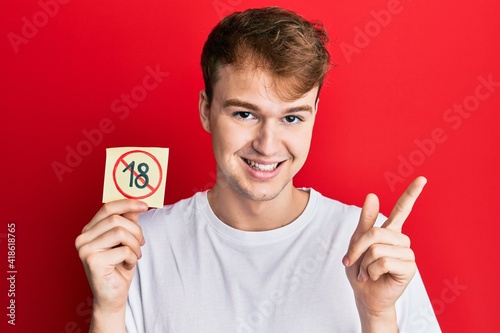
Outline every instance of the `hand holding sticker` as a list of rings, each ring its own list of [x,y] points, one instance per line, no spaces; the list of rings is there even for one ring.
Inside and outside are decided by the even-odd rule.
[[[124,198],[137,199],[145,202],[151,207],[163,207],[169,148],[152,148],[130,147],[124,147],[122,148],[110,148],[106,149],[106,165],[104,182],[103,199],[104,203]]]

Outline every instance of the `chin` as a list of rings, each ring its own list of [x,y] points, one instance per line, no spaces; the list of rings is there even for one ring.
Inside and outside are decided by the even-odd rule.
[[[255,188],[249,187],[241,186],[241,184],[233,184],[237,192],[244,197],[253,201],[269,201],[274,199],[280,195],[290,182],[290,180],[281,186],[277,187],[276,185],[270,186],[272,184],[258,185],[259,184],[252,186]]]
[[[247,198],[253,201],[269,201],[275,199],[279,194],[279,192],[275,193],[263,193],[245,192],[241,192],[241,194]]]

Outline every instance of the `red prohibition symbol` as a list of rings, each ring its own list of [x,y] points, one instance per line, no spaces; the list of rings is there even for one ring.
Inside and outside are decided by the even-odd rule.
[[[149,197],[155,193],[160,186],[162,179],[162,169],[160,164],[156,157],[147,151],[139,150],[132,150],[121,155],[116,162],[113,169],[113,179],[115,186],[120,193],[127,198],[134,199],[143,199]],[[117,173],[130,172],[130,181],[127,187],[119,184],[117,177]],[[135,166],[136,159],[143,160],[145,155],[151,159],[152,163],[139,163],[136,171]],[[134,187],[143,190],[141,195],[133,195],[129,193]],[[158,173],[159,175],[158,179],[151,179],[148,174],[152,174],[156,175]],[[150,164],[151,164],[151,168],[158,168],[154,172],[150,173]],[[124,165],[124,169],[120,167]]]

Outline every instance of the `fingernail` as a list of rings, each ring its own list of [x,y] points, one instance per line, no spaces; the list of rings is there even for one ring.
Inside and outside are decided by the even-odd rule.
[[[350,262],[347,256],[344,256],[342,260],[342,263],[346,266],[348,266]]]
[[[146,210],[148,209],[148,205],[146,203],[142,202],[140,202],[140,205],[142,210]]]
[[[145,244],[145,238],[143,238],[141,242],[141,246]]]
[[[361,273],[362,272],[360,272],[357,277],[357,280],[361,282],[363,281],[363,277]]]

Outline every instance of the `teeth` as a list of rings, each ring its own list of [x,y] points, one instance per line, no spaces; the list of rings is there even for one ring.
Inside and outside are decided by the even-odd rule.
[[[273,171],[278,165],[278,163],[270,164],[260,164],[251,160],[249,160],[245,159],[246,163],[252,167],[254,169],[261,171]]]

